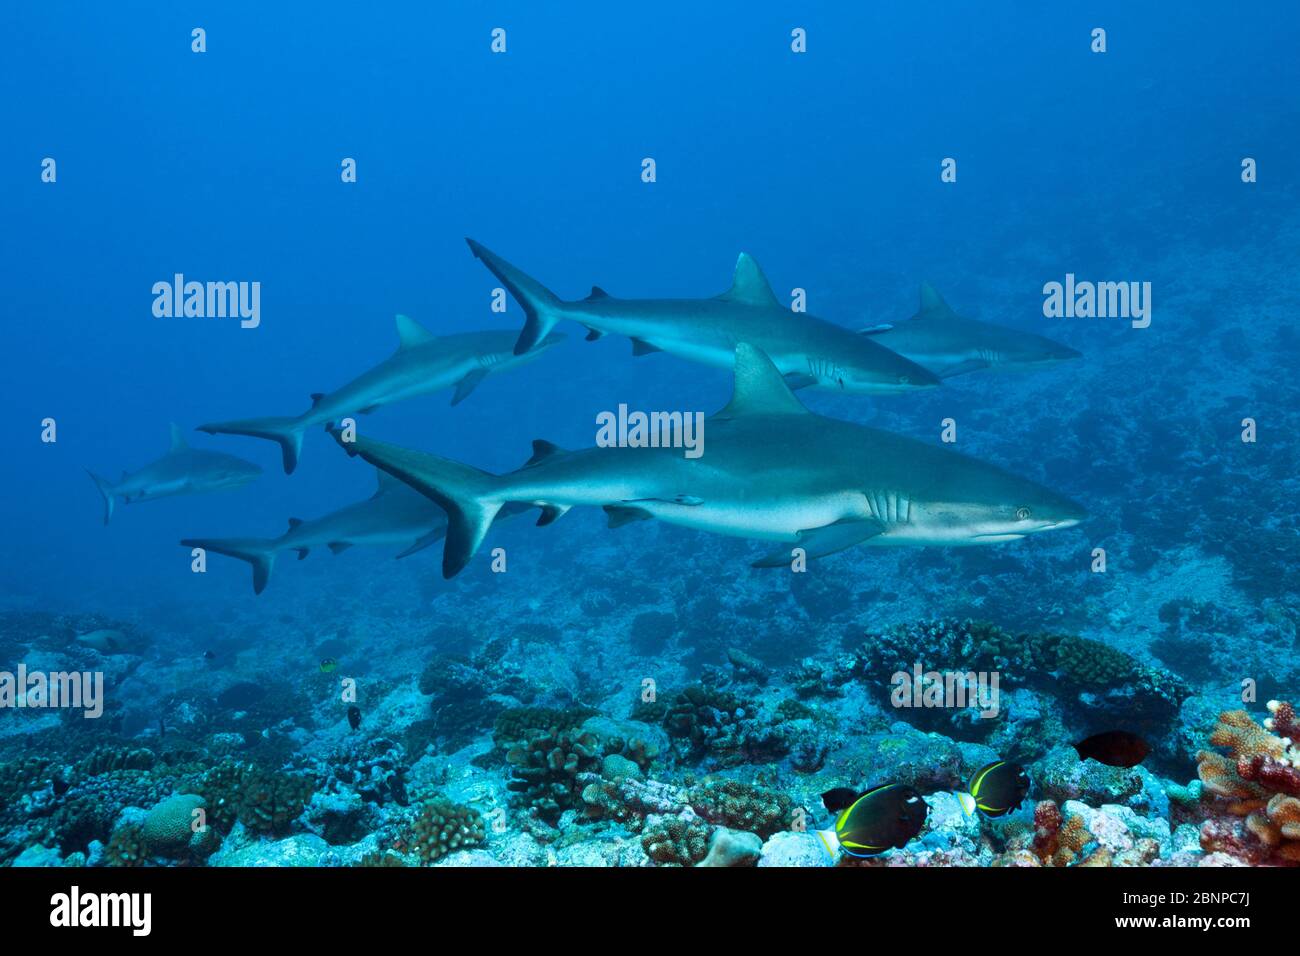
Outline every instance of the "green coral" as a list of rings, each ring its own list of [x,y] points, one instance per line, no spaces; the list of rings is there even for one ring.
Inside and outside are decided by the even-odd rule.
[[[172,857],[184,855],[189,849],[195,836],[200,835],[199,844],[208,830],[197,831],[193,829],[194,822],[202,817],[196,817],[194,811],[204,808],[204,798],[194,794],[175,794],[159,802],[146,814],[139,832],[150,852]]]

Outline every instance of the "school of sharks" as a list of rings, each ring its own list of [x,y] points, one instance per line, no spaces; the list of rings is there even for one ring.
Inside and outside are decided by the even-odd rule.
[[[1080,504],[999,467],[923,441],[810,412],[794,394],[801,388],[821,388],[862,395],[905,394],[938,387],[948,377],[985,371],[1039,368],[1078,358],[1080,353],[1040,335],[959,316],[930,285],[922,284],[918,312],[904,321],[855,330],[780,305],[756,260],[741,253],[728,291],[707,299],[631,299],[612,296],[598,287],[579,301],[565,301],[520,269],[470,238],[468,247],[519,303],[526,318],[521,332],[502,330],[435,336],[409,317],[397,315],[398,351],[333,392],[312,394],[310,407],[301,414],[204,423],[197,430],[212,435],[250,436],[277,442],[286,474],[296,471],[308,429],[326,431],[350,454],[377,468],[375,495],[312,520],[293,519],[279,537],[186,537],[180,544],[243,560],[252,566],[255,593],[268,585],[277,556],[292,551],[301,559],[318,547],[337,553],[353,545],[396,546],[402,558],[443,540],[442,574],[451,579],[474,558],[495,520],[539,508],[538,525],[550,525],[575,506],[603,507],[611,528],[648,518],[704,531],[781,544],[753,562],[755,567],[782,568],[862,544],[936,546],[995,544],[1076,525],[1087,516]],[[368,438],[350,417],[418,396],[453,388],[452,405],[461,403],[489,376],[541,357],[565,339],[554,327],[568,321],[584,327],[587,341],[614,334],[630,338],[634,357],[657,352],[734,371],[731,402],[707,419],[708,451],[692,458],[666,443],[634,443],[567,450],[540,439],[520,469],[498,476],[434,454]],[[168,454],[115,483],[90,473],[104,500],[104,522],[111,520],[116,505],[241,487],[257,479],[260,468],[231,454],[191,448],[175,424]]]

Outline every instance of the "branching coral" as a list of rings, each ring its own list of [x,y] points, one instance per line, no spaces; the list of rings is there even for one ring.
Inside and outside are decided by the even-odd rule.
[[[1228,756],[1205,750],[1198,754],[1198,775],[1204,786],[1204,801],[1213,813],[1201,826],[1201,846],[1208,852],[1222,852],[1249,863],[1300,864],[1300,752],[1295,745],[1297,731],[1295,710],[1290,702],[1269,701],[1270,716],[1261,726],[1242,710],[1224,712],[1209,739],[1210,745],[1229,750]]]

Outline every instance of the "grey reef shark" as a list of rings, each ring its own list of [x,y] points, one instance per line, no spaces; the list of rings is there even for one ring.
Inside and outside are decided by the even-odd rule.
[[[395,317],[400,346],[393,355],[335,391],[311,395],[312,407],[296,417],[269,417],[202,424],[198,430],[211,434],[238,434],[273,440],[281,446],[284,473],[292,474],[298,462],[304,430],[354,413],[368,414],[378,407],[455,386],[452,405],[461,403],[489,373],[514,367],[533,359],[565,338],[562,334],[548,335],[523,355],[514,352],[515,333],[505,330],[490,330],[437,337],[406,316]]]
[[[1043,336],[1000,325],[964,318],[955,313],[932,286],[924,282],[920,289],[919,311],[908,320],[895,324],[883,324],[861,329],[861,334],[924,366],[942,379],[980,370],[1026,370],[1044,367],[1082,357],[1080,352]]]
[[[427,497],[382,471],[377,469],[378,485],[376,492],[368,499],[348,505],[316,519],[306,520],[291,517],[287,532],[278,538],[203,538],[183,539],[179,544],[243,560],[252,565],[254,593],[260,594],[268,584],[278,554],[293,551],[301,561],[314,549],[326,548],[335,555],[354,545],[375,546],[406,546],[395,556],[400,559],[417,552],[442,539],[447,526],[446,512]],[[501,510],[501,517],[528,509],[523,505]]]
[[[131,504],[170,496],[196,494],[239,488],[257,479],[262,473],[259,466],[229,454],[192,448],[188,446],[179,427],[173,423],[171,428],[171,447],[163,457],[133,473],[124,472],[117,484],[88,471],[104,499],[104,524],[108,524],[113,514],[116,499],[121,499],[123,504]]]
[[[691,361],[731,369],[738,342],[748,342],[766,353],[794,389],[813,386],[856,393],[881,394],[908,392],[938,386],[940,380],[925,368],[855,331],[781,305],[759,266],[747,253],[739,256],[730,290],[716,297],[700,299],[627,299],[613,297],[597,287],[581,301],[566,301],[473,239],[467,239],[470,249],[507,288],[523,308],[526,322],[514,348],[516,354],[529,351],[545,338],[559,321],[569,320],[587,327],[589,341],[611,333],[630,337],[636,356],[662,351]]]
[[[575,505],[603,507],[611,527],[649,518],[720,534],[784,542],[788,546],[758,561],[756,567],[791,565],[796,547],[810,560],[863,543],[879,545],[974,545],[1009,541],[1079,523],[1087,516],[1080,505],[1040,485],[954,451],[883,431],[810,413],[793,394],[778,367],[756,347],[743,342],[736,347],[734,392],[730,403],[710,419],[708,453],[692,460],[673,447],[596,447],[570,452],[544,441],[534,441],[534,454],[519,470],[497,476],[460,463],[330,428],[340,446],[421,491],[447,511],[449,523],[444,546],[443,575],[450,578],[462,570],[478,549],[496,513],[509,503],[542,508],[539,526],[553,522]]]

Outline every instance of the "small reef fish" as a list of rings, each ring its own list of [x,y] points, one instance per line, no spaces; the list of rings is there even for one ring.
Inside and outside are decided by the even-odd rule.
[[[853,857],[869,857],[893,848],[902,848],[919,833],[927,818],[928,806],[919,793],[908,785],[886,784],[859,794],[848,788],[836,788],[823,794],[823,803],[827,810],[837,814],[834,828],[817,832],[824,846],[833,857],[838,849]]]
[[[331,658],[325,658],[319,663],[319,668],[322,673],[328,674],[333,672],[337,667],[337,661]]]
[[[1144,738],[1131,732],[1120,730],[1114,730],[1093,735],[1074,745],[1081,760],[1093,759],[1106,765],[1123,768],[1129,768],[1140,764],[1151,751],[1151,746]]]
[[[351,729],[356,730],[359,726],[362,720],[362,715],[359,707],[355,705],[350,705],[347,711],[347,719]]]
[[[1018,809],[1027,795],[1030,785],[1028,774],[1020,764],[999,760],[984,766],[972,774],[965,791],[956,793],[958,800],[967,816],[972,816],[977,811],[988,817],[1000,817]]]

